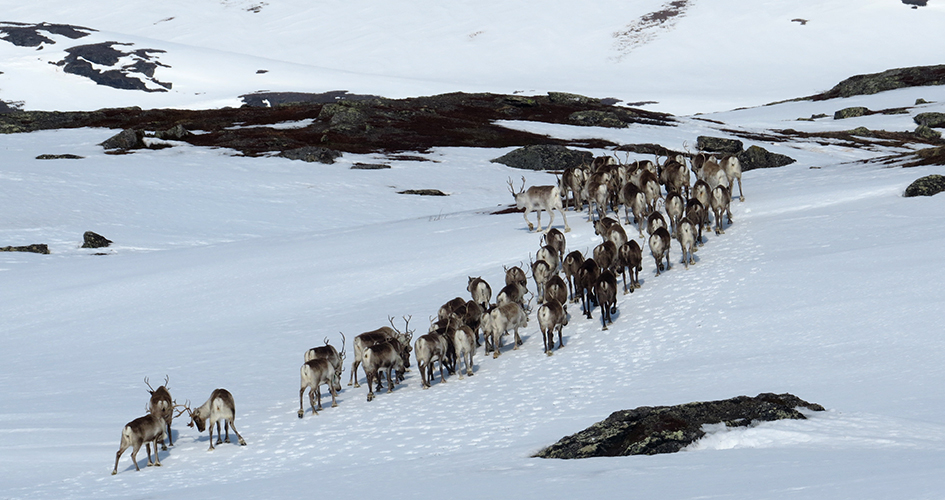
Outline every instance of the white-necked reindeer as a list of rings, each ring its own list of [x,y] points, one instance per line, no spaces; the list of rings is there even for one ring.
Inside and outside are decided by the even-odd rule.
[[[213,391],[209,399],[202,405],[194,410],[187,409],[191,417],[191,421],[187,426],[192,427],[196,424],[197,429],[201,432],[208,428],[210,437],[210,445],[208,450],[214,450],[213,427],[216,423],[217,433],[217,439],[216,444],[226,443],[230,442],[228,431],[231,426],[237,435],[240,446],[245,446],[246,442],[238,432],[235,426],[235,403],[232,394],[225,389],[219,388]],[[221,439],[220,420],[224,420],[225,439]]]
[[[523,186],[517,193],[510,178],[508,181],[509,187],[519,209],[524,209],[524,217],[530,231],[535,230],[535,226],[529,221],[528,216],[533,210],[537,212],[538,231],[542,231],[540,219],[542,210],[547,211],[550,217],[550,221],[546,230],[550,229],[554,219],[554,209],[559,212],[564,220],[565,232],[571,231],[564,212],[559,188],[555,186],[532,186],[525,190],[525,179],[523,176]]]

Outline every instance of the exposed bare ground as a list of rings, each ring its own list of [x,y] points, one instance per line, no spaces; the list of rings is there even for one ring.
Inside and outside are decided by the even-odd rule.
[[[694,0],[673,0],[660,5],[660,10],[646,14],[628,25],[624,29],[611,34],[615,39],[614,48],[617,54],[613,59],[620,61],[636,48],[657,38],[660,34],[673,28],[680,18],[684,17],[687,10]]]

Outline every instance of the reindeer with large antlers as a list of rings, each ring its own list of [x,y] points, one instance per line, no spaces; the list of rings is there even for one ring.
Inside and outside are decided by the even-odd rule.
[[[564,220],[565,232],[569,232],[570,228],[563,210],[563,204],[558,186],[532,186],[525,190],[525,178],[522,176],[523,184],[517,193],[510,178],[508,181],[509,189],[514,198],[519,209],[524,209],[524,217],[530,231],[535,230],[535,226],[529,221],[528,216],[533,210],[537,212],[538,232],[542,231],[540,219],[542,210],[547,211],[550,217],[549,225],[544,231],[550,230],[554,220],[554,209],[559,212]]]
[[[168,446],[173,446],[171,428],[171,424],[174,417],[173,412],[175,404],[171,397],[168,387],[169,376],[165,376],[165,384],[155,389],[151,386],[147,377],[144,380],[148,387],[148,391],[151,395],[148,406],[148,411],[160,417],[165,423],[168,443],[165,445],[163,438],[161,438],[161,449],[166,451]]]

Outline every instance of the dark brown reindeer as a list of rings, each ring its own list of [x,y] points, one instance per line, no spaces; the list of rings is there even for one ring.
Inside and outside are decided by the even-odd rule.
[[[173,411],[175,406],[167,385],[170,378],[166,375],[164,385],[160,386],[156,389],[151,386],[147,377],[144,380],[151,396],[148,406],[148,411],[153,414],[157,414],[162,418],[166,425],[167,444],[165,444],[162,437],[161,444],[161,449],[166,451],[168,446],[173,446],[171,428],[171,424],[174,418]]]
[[[118,463],[121,456],[127,448],[132,447],[131,455],[136,470],[140,471],[136,458],[137,453],[143,443],[146,447],[148,458],[148,466],[161,466],[158,450],[158,441],[163,439],[166,434],[166,422],[159,413],[149,413],[126,424],[123,428],[120,443],[120,448],[116,454],[115,465],[111,475],[117,474]],[[152,443],[154,447],[154,460],[152,463],[151,450]]]

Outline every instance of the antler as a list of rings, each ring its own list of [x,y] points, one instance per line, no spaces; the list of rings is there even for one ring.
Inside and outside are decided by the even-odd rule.
[[[526,180],[524,176],[522,176],[522,181],[523,181],[521,189],[519,190],[519,194],[520,193],[524,192],[525,188]]]
[[[345,336],[342,332],[338,332],[341,334],[342,338],[342,350],[340,354],[340,355],[343,361],[344,360],[346,356],[346,340]]]
[[[411,318],[412,320],[412,315],[407,315],[409,316],[403,316],[402,318],[404,319],[405,323],[405,332],[407,332],[408,336],[412,335],[413,331],[409,330],[409,322]]]
[[[145,377],[144,380],[149,389],[148,393],[149,391],[152,395],[155,391],[151,385],[150,385],[148,377]]]
[[[189,400],[186,400],[186,403],[182,405],[176,403],[175,401],[172,409],[176,410],[177,408],[182,407],[182,408],[175,416],[176,419],[185,413],[187,413],[192,417],[192,411],[189,406],[190,404]],[[189,426],[191,426],[194,424],[190,423]]]

